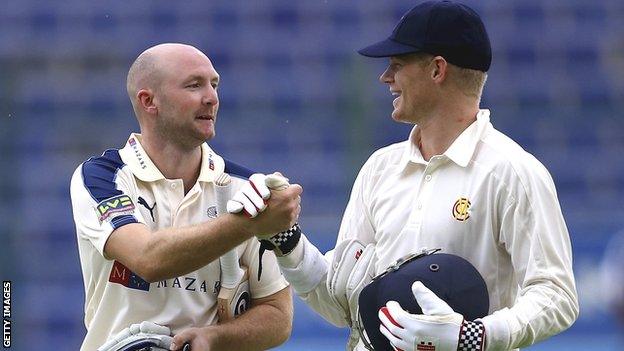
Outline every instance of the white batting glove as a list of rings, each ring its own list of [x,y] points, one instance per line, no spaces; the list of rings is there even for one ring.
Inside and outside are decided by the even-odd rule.
[[[379,310],[380,326],[380,331],[390,342],[393,347],[397,350],[409,351],[422,350],[451,351],[478,351],[485,350],[485,330],[483,324],[479,321],[465,321],[462,315],[453,311],[451,307],[428,288],[421,281],[416,281],[412,286],[412,292],[424,314],[412,314],[402,309],[397,301],[390,301]]]
[[[269,199],[270,195],[270,191],[266,184],[266,180],[267,176],[263,174],[258,173],[251,175],[248,181],[233,197],[227,204],[227,211],[230,213],[237,213],[244,211],[249,217],[253,218],[266,209],[266,204],[265,200]]]
[[[140,323],[130,325],[112,337],[97,350],[100,351],[126,351],[143,349],[148,346],[153,350],[169,350],[172,340],[170,328],[149,321],[145,321]]]

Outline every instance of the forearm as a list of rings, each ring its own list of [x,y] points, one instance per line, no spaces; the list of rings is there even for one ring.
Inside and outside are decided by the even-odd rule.
[[[327,287],[326,280],[328,267],[327,258],[322,255],[307,239],[303,234],[300,242],[290,255],[285,257],[278,257],[278,263],[285,277],[302,300],[312,309],[329,322],[339,327],[348,326],[348,318],[345,311],[334,303],[329,294]]]
[[[241,316],[226,323],[215,326],[215,331],[218,335],[215,347],[216,350],[266,350],[277,346],[285,342],[291,334],[293,313],[292,312],[292,301],[286,306],[281,306],[270,302],[253,306]],[[291,300],[290,292],[290,288],[284,288],[288,293],[288,299]]]
[[[319,284],[314,290],[308,293],[300,295],[300,298],[311,308],[324,319],[335,326],[340,327],[349,327],[349,318],[344,310],[338,306],[334,304],[330,297],[324,281],[323,284]]]
[[[196,270],[206,265],[254,235],[245,224],[246,218],[235,215],[224,215],[214,220],[191,226],[177,228],[172,227],[156,231],[150,234],[149,239],[141,252],[139,265],[145,271],[147,276],[143,278],[149,281],[156,281],[180,276]]]
[[[293,309],[290,288],[287,287],[269,297],[253,300],[250,309],[235,319],[219,324],[202,327],[195,327],[184,330],[174,336],[171,350],[182,350],[182,346],[186,343],[190,344],[192,350],[242,350],[246,351],[263,350],[275,347],[285,342],[290,335],[292,328]]]

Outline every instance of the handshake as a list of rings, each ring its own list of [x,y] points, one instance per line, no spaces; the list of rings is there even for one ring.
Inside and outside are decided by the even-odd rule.
[[[266,209],[267,205],[267,201],[271,195],[270,190],[282,190],[289,187],[288,179],[277,173],[266,175],[260,173],[256,173],[250,176],[249,180],[234,196],[227,204],[227,211],[234,214],[243,211],[250,217],[253,218]]]
[[[296,222],[301,209],[300,202],[301,187],[297,185],[290,186],[288,179],[277,173],[266,175],[257,173],[250,176],[249,180],[227,203],[227,211],[232,214],[243,213],[258,222],[256,236],[261,244],[261,253],[265,250],[273,250],[277,256],[284,256],[291,252],[299,241],[301,236],[301,230]],[[259,217],[259,215],[267,209],[267,215]],[[274,190],[273,196],[271,190]]]

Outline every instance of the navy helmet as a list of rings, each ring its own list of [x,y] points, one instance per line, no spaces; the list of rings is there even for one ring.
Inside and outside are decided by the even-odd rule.
[[[473,320],[488,315],[489,307],[489,298],[486,283],[475,267],[466,260],[456,255],[443,253],[438,253],[439,249],[434,249],[407,256],[399,260],[385,271],[374,278],[360,293],[358,302],[359,314],[358,328],[363,342],[368,349],[394,351],[386,337],[379,331],[380,321],[378,317],[378,310],[391,300],[397,301],[404,309],[413,314],[422,314],[422,310],[413,295],[411,287],[415,281],[420,281],[458,313],[462,314],[467,320]]]

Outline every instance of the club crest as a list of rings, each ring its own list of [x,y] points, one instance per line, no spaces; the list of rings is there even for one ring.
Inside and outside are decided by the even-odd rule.
[[[454,204],[452,210],[452,214],[453,218],[459,221],[463,221],[467,220],[470,216],[470,212],[469,210],[471,206],[471,201],[464,197],[460,197]]]
[[[216,206],[212,206],[208,208],[206,214],[207,212],[207,216],[212,219],[217,218],[217,213]]]

